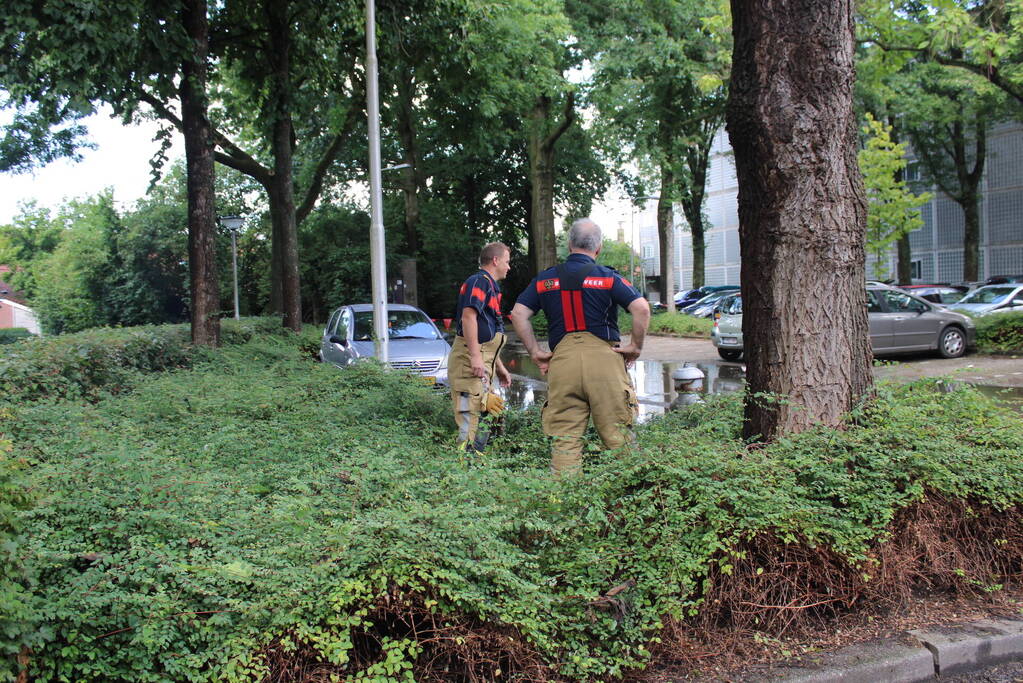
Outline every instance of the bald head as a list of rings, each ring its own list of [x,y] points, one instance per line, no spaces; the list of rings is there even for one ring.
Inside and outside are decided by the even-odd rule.
[[[594,255],[600,251],[602,244],[602,235],[601,228],[593,221],[589,218],[582,218],[572,222],[569,232],[569,251],[579,251]]]

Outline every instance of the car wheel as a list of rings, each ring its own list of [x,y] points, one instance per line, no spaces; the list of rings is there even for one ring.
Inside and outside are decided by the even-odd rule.
[[[732,349],[728,349],[718,348],[719,356],[723,359],[727,361],[738,361],[741,357],[743,352],[740,350]]]
[[[957,358],[963,356],[966,352],[966,339],[965,334],[961,328],[953,326],[949,326],[940,335],[938,343],[938,353],[944,358]]]

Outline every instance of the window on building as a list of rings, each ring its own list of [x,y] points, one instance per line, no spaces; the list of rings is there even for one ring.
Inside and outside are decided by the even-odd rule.
[[[911,278],[914,280],[918,280],[922,278],[922,259],[916,259],[911,261]]]

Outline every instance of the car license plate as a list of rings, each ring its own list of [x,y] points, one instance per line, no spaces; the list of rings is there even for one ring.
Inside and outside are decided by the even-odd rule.
[[[436,376],[421,376],[421,380],[425,383],[429,385],[436,385],[437,381]]]
[[[737,345],[737,337],[721,337],[720,343],[723,345]]]

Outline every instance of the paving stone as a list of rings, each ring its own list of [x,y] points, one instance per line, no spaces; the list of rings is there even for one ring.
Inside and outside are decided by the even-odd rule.
[[[960,627],[915,630],[908,632],[933,653],[935,669],[938,674],[952,674],[998,663],[1023,658],[1023,620],[1007,619],[986,619]]]

